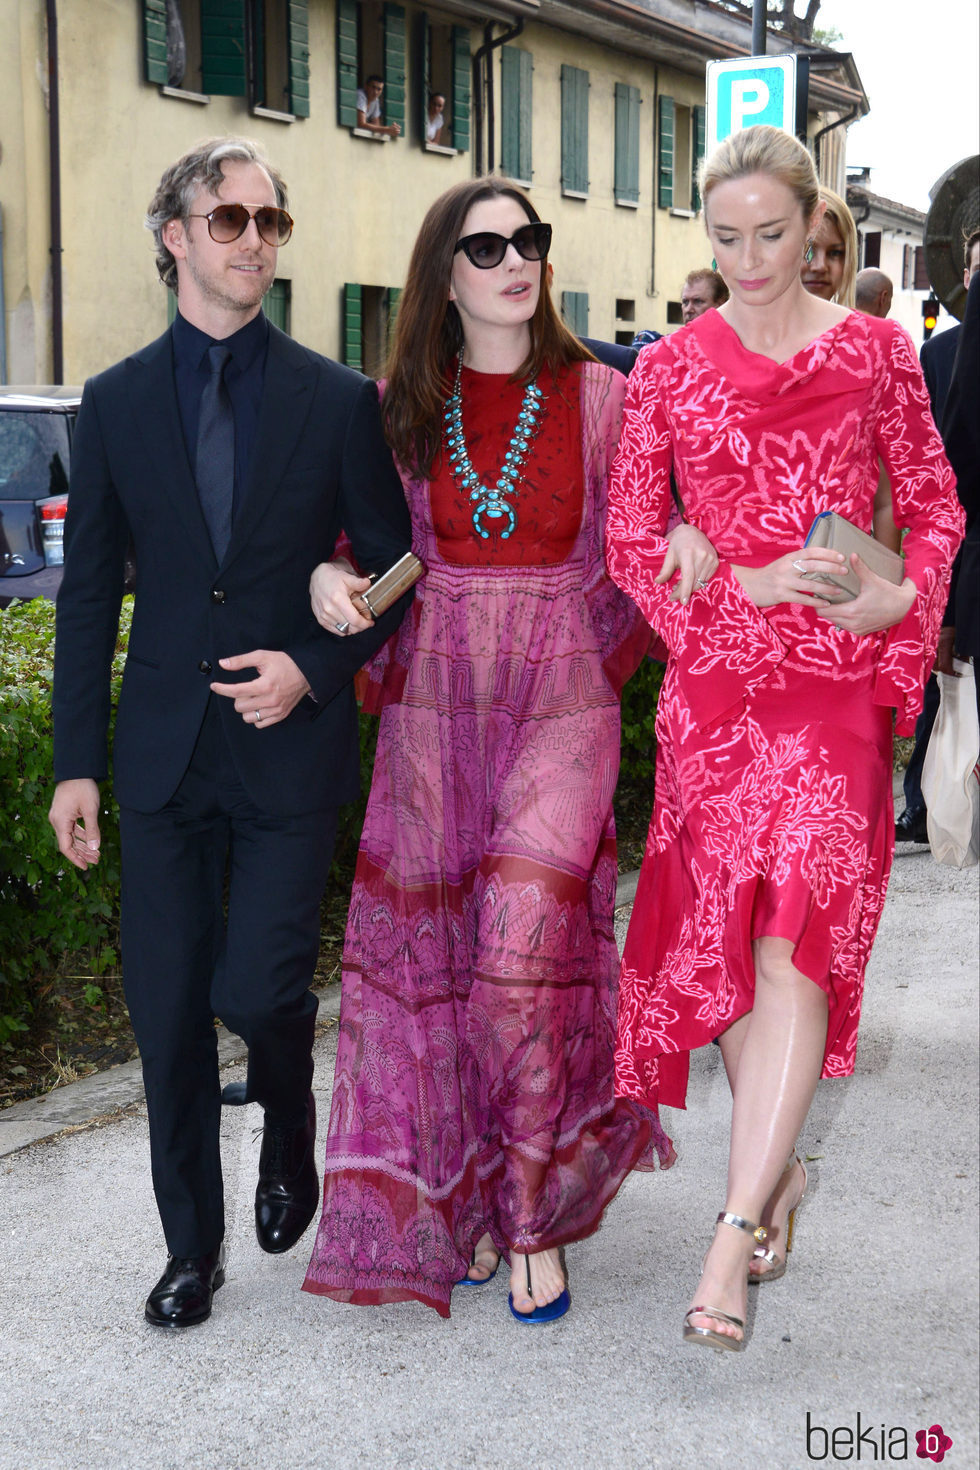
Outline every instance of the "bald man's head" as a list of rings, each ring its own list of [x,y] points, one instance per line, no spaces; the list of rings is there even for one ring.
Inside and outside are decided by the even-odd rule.
[[[855,285],[855,304],[857,309],[867,314],[882,318],[887,316],[891,306],[893,293],[893,284],[890,278],[877,268],[865,268],[857,274]]]

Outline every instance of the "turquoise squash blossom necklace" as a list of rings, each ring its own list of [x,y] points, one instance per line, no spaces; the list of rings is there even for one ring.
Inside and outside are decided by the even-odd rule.
[[[458,487],[473,505],[472,522],[478,537],[489,539],[492,531],[483,522],[507,519],[506,528],[500,530],[500,539],[507,539],[517,527],[516,507],[511,503],[518,495],[518,482],[539,427],[545,400],[534,376],[527,385],[518,418],[495,485],[491,489],[482,482],[471,461],[465,442],[462,420],[462,401],[461,390],[462,356],[461,351],[452,394],[447,401],[444,417],[444,437],[450,469]]]

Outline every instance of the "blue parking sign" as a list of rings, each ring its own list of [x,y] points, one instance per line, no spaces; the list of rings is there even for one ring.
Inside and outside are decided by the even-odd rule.
[[[753,57],[707,63],[706,74],[707,125],[706,147],[708,152],[727,137],[747,127],[764,124],[795,131],[797,78],[795,56],[775,57]]]

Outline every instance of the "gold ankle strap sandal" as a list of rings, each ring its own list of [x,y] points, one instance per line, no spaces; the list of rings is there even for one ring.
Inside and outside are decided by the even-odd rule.
[[[684,1318],[683,1341],[691,1345],[705,1346],[725,1351],[740,1352],[745,1348],[744,1321],[726,1312],[705,1304],[698,1304],[689,1309]],[[731,1212],[721,1211],[716,1218],[716,1224],[724,1224],[749,1234],[762,1247],[768,1238],[766,1228]],[[696,1315],[704,1315],[737,1328],[743,1333],[742,1337],[736,1338],[705,1327],[694,1326],[689,1319]]]

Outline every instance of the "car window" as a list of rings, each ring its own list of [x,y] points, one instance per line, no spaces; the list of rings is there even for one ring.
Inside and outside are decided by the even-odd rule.
[[[38,499],[51,495],[65,493],[68,489],[69,443],[67,418],[63,415],[38,412],[0,411],[0,499]]]

